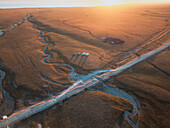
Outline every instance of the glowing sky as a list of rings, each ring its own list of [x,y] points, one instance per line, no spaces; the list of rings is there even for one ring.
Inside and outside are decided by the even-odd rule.
[[[166,2],[170,2],[170,0],[0,0],[0,8],[11,8],[30,7],[63,7],[86,6],[98,6],[113,5],[117,4],[132,3],[151,3]]]

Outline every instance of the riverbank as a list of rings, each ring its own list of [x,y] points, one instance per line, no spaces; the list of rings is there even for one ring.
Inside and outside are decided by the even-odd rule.
[[[17,23],[24,20],[24,23],[18,25],[13,29],[2,31],[4,32],[0,37],[0,55],[1,63],[8,68],[3,84],[4,89],[8,91],[15,100],[16,104],[14,111],[17,111],[59,94],[69,86],[73,84],[76,80],[81,79],[87,74],[94,71],[103,70],[111,70],[120,66],[144,54],[165,44],[169,41],[169,10],[168,5],[151,5],[143,6],[123,6],[83,8],[56,8],[34,9],[14,9],[0,10],[1,17],[0,22],[1,29],[9,28]],[[170,50],[166,50],[155,56],[148,62],[144,62],[135,68],[131,68],[123,73],[119,77],[108,79],[107,84],[111,86],[115,86],[129,94],[140,102],[141,108],[140,117],[131,117],[132,122],[138,122],[139,127],[144,126],[150,127],[154,126],[167,127],[167,119],[164,124],[160,122],[160,118],[154,115],[159,112],[161,119],[168,118],[168,116],[165,112],[169,103],[162,97],[168,97],[168,81],[169,67],[168,69],[169,62],[168,58]],[[41,124],[46,127],[67,127],[65,124],[75,127],[83,127],[82,124],[88,124],[88,126],[97,127],[99,123],[104,127],[116,126],[121,127],[125,126],[130,127],[130,124],[123,118],[125,109],[131,110],[130,104],[124,99],[119,99],[99,92],[89,91],[74,97],[67,102],[62,106],[58,106],[36,115],[19,123],[14,127],[33,127],[33,125]],[[111,39],[125,42],[123,43],[115,43],[102,41],[107,37]],[[106,121],[100,122],[106,117],[105,110],[108,112],[112,110],[109,117],[109,123]],[[79,51],[81,53],[85,52],[91,54],[87,57],[81,55],[78,56]],[[80,110],[84,110],[82,115],[86,116],[77,115]],[[76,73],[70,74],[72,72],[71,67],[74,67]],[[85,101],[81,107],[78,106],[84,99]],[[99,107],[100,113],[95,108],[95,104]],[[30,13],[29,19],[23,19]],[[153,104],[148,103],[147,100],[151,100]],[[146,111],[153,111],[150,115]],[[11,83],[6,82],[8,77]],[[77,121],[76,116],[82,120]],[[155,104],[159,107],[154,109]],[[113,118],[114,113],[118,114]],[[161,89],[161,94],[157,90]],[[101,100],[101,96],[106,98]],[[93,95],[95,98],[88,97]],[[115,103],[119,104],[115,107]],[[130,76],[136,79],[129,78]],[[4,71],[3,67],[0,69]],[[120,108],[122,104],[124,107]],[[103,102],[101,106],[99,104]],[[64,65],[58,64],[63,63]],[[95,115],[94,117],[90,115]],[[33,117],[38,117],[37,119]]]

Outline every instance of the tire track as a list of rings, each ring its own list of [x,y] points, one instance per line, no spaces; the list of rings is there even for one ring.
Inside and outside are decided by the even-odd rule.
[[[77,26],[75,26],[71,25],[65,22],[68,20],[64,20],[63,23],[64,25],[74,28],[84,31],[90,33],[88,34],[95,38],[101,41],[103,41],[95,35],[89,30],[84,29]]]
[[[168,76],[170,76],[170,74],[157,66],[153,63],[149,61],[146,62],[148,63],[161,72],[167,75]]]

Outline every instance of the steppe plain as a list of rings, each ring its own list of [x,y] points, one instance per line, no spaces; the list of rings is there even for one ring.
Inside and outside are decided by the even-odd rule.
[[[162,46],[170,41],[170,13],[170,4],[163,5],[137,4],[131,4],[127,5],[119,5],[103,7],[48,8],[20,9],[0,9],[0,30],[5,29],[3,34],[0,37],[0,70],[7,72],[2,82],[3,87],[9,94],[6,99],[1,88],[0,95],[0,116],[6,115],[10,115],[14,112],[21,110],[38,102],[58,94],[76,81],[70,78],[71,69],[68,65],[52,64],[55,63],[62,63],[70,65],[74,68],[76,72],[82,75],[86,75],[93,71],[111,69],[119,67],[123,65],[137,57]],[[10,127],[19,128],[37,128],[41,126],[45,128],[113,128],[131,128],[132,126],[124,119],[123,114],[125,110],[132,110],[132,105],[128,100],[111,95],[99,91],[102,85],[98,85],[93,89],[88,89],[84,92],[73,97],[61,105],[58,104],[44,111],[26,119]],[[139,117],[130,117],[137,124],[139,128],[168,128],[170,125],[170,92],[169,94],[170,86],[170,53],[169,48],[134,66],[117,76],[111,78],[103,83],[123,90],[137,99],[140,105],[140,113]],[[91,54],[88,57],[80,55],[72,55],[84,52]],[[49,45],[44,53],[44,50],[48,42]],[[15,26],[12,29],[6,29],[12,26]],[[21,21],[24,21],[16,26],[15,25]],[[27,16],[28,20],[22,19]],[[47,55],[51,55],[49,58]],[[44,42],[42,40],[43,36]]]

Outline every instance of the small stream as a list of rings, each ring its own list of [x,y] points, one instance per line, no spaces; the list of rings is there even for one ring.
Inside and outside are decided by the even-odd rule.
[[[134,115],[137,119],[137,121],[138,121],[140,113],[140,105],[136,98],[135,97],[120,89],[116,87],[110,86],[106,84],[101,80],[99,78],[100,83],[102,83],[104,88],[100,89],[96,89],[92,88],[89,90],[96,91],[100,91],[105,93],[108,94],[121,98],[125,99],[130,102],[133,106],[133,108],[131,112],[127,110],[124,111],[124,116],[123,114],[125,121],[126,119],[133,128],[138,128],[138,127],[137,123],[139,122],[133,122],[130,118],[135,118],[133,117]],[[132,117],[129,117],[130,116]]]
[[[28,21],[28,18],[32,15],[28,14],[27,16],[22,19],[24,20],[17,22],[19,23],[16,23],[9,27],[8,28],[0,29],[0,36],[4,35],[6,31],[7,32],[9,30],[15,29],[16,27],[22,24],[26,21]]]
[[[127,120],[132,127],[134,128],[138,128],[138,119],[140,115],[140,105],[136,98],[132,95],[131,95],[124,91],[116,87],[113,87],[108,85],[103,82],[104,81],[112,76],[116,76],[117,75],[128,68],[136,64],[161,51],[170,46],[170,42],[165,45],[142,56],[137,58],[122,66],[116,69],[108,70],[101,70],[92,72],[87,75],[83,75],[76,73],[74,68],[70,65],[65,63],[47,62],[46,59],[51,57],[51,55],[46,52],[51,43],[45,42],[45,36],[43,35],[43,31],[40,30],[39,38],[40,37],[41,37],[40,42],[45,43],[46,45],[43,51],[43,53],[47,56],[44,56],[43,61],[45,64],[52,65],[61,65],[68,66],[70,69],[71,73],[69,74],[70,78],[70,80],[75,83],[72,85],[66,85],[70,87],[60,93],[59,94],[58,96],[54,96],[52,99],[35,104],[22,111],[15,113],[5,120],[4,120],[0,122],[0,126],[6,126],[6,124],[11,124],[11,123],[19,121],[39,112],[44,110],[57,103],[58,103],[63,100],[67,99],[76,94],[81,94],[84,89],[89,88],[88,91],[93,90],[95,89],[89,87],[95,86],[98,83],[102,83],[102,84],[104,88],[102,89],[96,89],[96,91],[100,91],[108,94],[122,98],[129,101],[133,106],[133,107],[132,111],[129,111],[125,110],[123,115],[125,120]],[[4,90],[4,89],[2,85],[2,81],[4,78],[6,73],[4,71],[0,70],[0,89],[3,93],[4,97],[5,100],[3,104],[7,104],[11,102],[12,100],[8,92]],[[1,29],[0,31],[0,35],[3,35],[7,30],[16,28],[19,25],[27,21],[31,23],[28,19],[31,15],[30,14],[24,18],[24,21],[21,21],[13,26],[10,27],[5,29]],[[44,75],[42,75],[42,78],[49,81],[49,82],[57,84],[64,86],[67,86],[56,82],[52,80]],[[9,108],[12,108],[9,104]],[[134,123],[133,120],[137,120]]]
[[[140,105],[138,101],[133,96],[122,90],[116,87],[112,87],[105,84],[104,88],[105,86],[105,88],[102,92],[113,95],[114,96],[115,96],[128,100],[133,106],[132,112],[131,112],[127,110],[124,111],[124,115],[123,115],[125,120],[127,120],[131,126],[135,127],[133,128],[138,128],[138,127],[137,123],[139,122],[134,122],[133,122],[129,116],[130,115],[132,115],[132,117],[137,115],[137,121],[138,121],[138,118],[140,114]]]
[[[5,77],[6,73],[5,71],[0,70],[0,91],[2,91],[4,99],[4,101],[2,105],[0,107],[0,116],[4,115],[8,115],[12,113],[15,107],[15,102],[14,100],[10,95],[3,87],[2,82]],[[18,26],[22,24],[26,21],[28,21],[28,19],[31,15],[29,14],[25,17],[24,17],[22,21],[20,21],[17,23],[13,25],[8,28],[2,29],[0,31],[0,36],[4,35],[6,31],[7,33],[8,31],[14,29]],[[4,65],[1,64],[1,60],[0,62],[0,66],[1,66],[10,72],[11,72],[11,71],[7,69]],[[15,81],[13,81],[13,85],[16,89],[17,87],[17,83],[16,85]]]
[[[128,100],[133,106],[132,112],[125,110],[124,113],[124,119],[128,121],[130,125],[134,128],[138,128],[138,127],[137,123],[133,122],[130,118],[129,115],[132,115],[133,118],[133,115],[137,115],[137,119],[139,117],[140,113],[140,105],[138,101],[132,96],[126,92],[116,87],[112,87],[105,84],[104,84],[102,80],[99,81],[103,84],[104,88],[104,90],[97,90],[108,94],[122,98]],[[70,67],[70,69],[71,73],[69,75],[71,80],[74,82],[74,81],[85,80],[96,75],[101,74],[107,72],[114,71],[112,70],[103,70],[95,71],[87,75],[83,75],[76,73],[74,69],[71,65],[64,63],[48,62],[47,63],[46,58],[51,57],[51,55],[50,54],[46,52],[50,43],[46,42],[45,41],[45,36],[43,36],[42,32],[40,32],[39,37],[41,37],[40,42],[45,43],[46,45],[43,51],[43,52],[46,56],[43,58],[43,62],[50,65],[64,65]],[[51,82],[51,81],[52,80],[48,79],[49,82]],[[55,83],[53,80],[52,82]],[[91,90],[90,88],[89,90]],[[138,119],[137,120],[138,122]]]
[[[70,65],[65,63],[47,62],[46,59],[46,58],[50,58],[51,56],[50,54],[46,52],[50,43],[46,42],[45,41],[45,36],[43,36],[43,32],[41,30],[39,36],[40,38],[41,36],[40,42],[45,43],[46,45],[43,51],[43,53],[47,56],[44,56],[43,61],[45,64],[52,65],[61,65],[68,66],[70,69],[71,73],[69,74],[70,78],[71,81],[75,83],[76,84],[70,85],[64,85],[51,80],[51,79],[45,76],[45,75],[41,77],[46,80],[47,80],[52,83],[58,84],[64,86],[70,86],[69,88],[64,91],[63,92],[62,96],[65,95],[67,96],[66,92],[67,93],[72,93],[68,95],[70,95],[80,91],[82,86],[82,88],[84,88],[83,86],[84,84],[88,86],[86,87],[89,87],[97,82],[100,77],[96,78],[96,76],[99,76],[99,74],[105,73],[113,71],[114,70],[102,70],[91,72],[91,73],[87,75],[83,75],[76,73],[74,68]],[[133,109],[132,112],[125,110],[124,113],[124,119],[128,121],[131,126],[135,128],[138,128],[137,124],[134,122],[129,118],[129,114],[133,115],[132,116],[137,114],[137,118],[139,116],[140,112],[140,106],[136,99],[132,96],[124,91],[118,88],[109,86],[103,83],[103,79],[100,80],[100,81],[103,85],[105,89],[103,90],[97,90],[109,94],[110,94],[114,96],[120,97],[127,100],[133,105]],[[1,70],[0,71],[1,75],[0,80],[0,89],[3,93],[5,100],[2,106],[0,107],[7,106],[9,107],[9,109],[13,110],[14,106],[6,105],[13,101],[12,97],[10,97],[9,93],[3,89],[2,82],[5,76],[5,72]],[[0,30],[0,35],[2,35],[8,30],[13,29],[25,22],[29,22],[28,18],[32,15],[28,14],[24,19],[24,21],[20,21],[20,22],[8,28]],[[87,83],[83,83],[83,81],[85,82],[86,80],[91,79],[92,77],[92,80]],[[76,86],[80,84],[81,86]],[[69,91],[71,90],[72,92]]]
[[[43,61],[45,64],[52,65],[61,65],[68,66],[70,68],[71,74],[70,72],[69,76],[71,80],[72,81],[76,81],[81,79],[84,75],[81,75],[75,72],[74,68],[70,65],[65,63],[60,63],[52,62],[48,62],[47,63],[46,58],[50,58],[51,56],[52,55],[46,52],[48,48],[48,46],[51,44],[47,42],[45,42],[46,37],[45,39],[45,36],[43,36],[42,32],[40,32],[39,37],[41,37],[40,42],[47,44],[46,45],[43,51],[43,53],[47,56],[44,56]],[[53,83],[57,83],[55,84],[63,85],[61,84],[46,78],[44,79],[47,80],[50,82],[51,81]],[[68,86],[70,85],[65,85]]]

